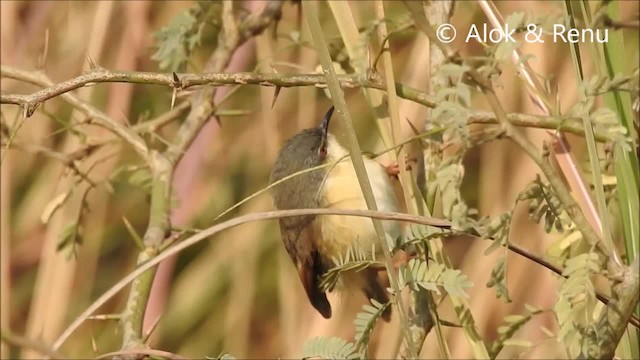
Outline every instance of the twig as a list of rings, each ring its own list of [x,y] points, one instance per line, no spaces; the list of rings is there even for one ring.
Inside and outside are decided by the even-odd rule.
[[[112,119],[103,112],[70,93],[66,90],[50,96],[46,99],[61,95],[68,102],[83,112],[93,122],[109,130],[131,145],[144,160],[147,160],[148,150],[144,140],[138,135],[130,129],[120,124]],[[48,87],[39,91],[49,92],[54,91],[63,83],[56,85],[42,73],[25,71],[5,66],[0,66],[0,76],[13,78],[17,77],[21,80]],[[23,107],[27,116],[31,116],[35,110],[44,100],[38,100],[37,92],[29,96],[23,95],[0,95],[0,104],[15,104]]]
[[[28,144],[17,141],[13,141],[10,145],[8,142],[1,141],[0,145],[4,147],[7,146],[7,150],[12,149],[19,150],[35,154],[39,154],[61,162],[65,166],[69,168],[74,173],[89,184],[92,188],[98,185],[87,175],[89,174],[81,171],[75,162],[89,155],[96,147],[87,147],[74,152],[70,154],[66,154],[55,151],[39,145]]]

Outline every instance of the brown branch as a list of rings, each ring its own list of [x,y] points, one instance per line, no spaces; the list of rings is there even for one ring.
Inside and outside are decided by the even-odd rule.
[[[1,65],[0,76],[32,83],[46,88],[28,95],[6,94],[0,95],[0,103],[34,107],[30,104],[40,103],[88,84],[106,82],[122,82],[176,87],[172,74],[145,72],[134,72],[112,71],[101,68],[67,81],[54,85],[37,79],[33,72],[21,70],[9,66]],[[277,87],[290,87],[311,86],[326,88],[326,78],[321,74],[292,74],[270,73],[265,74],[244,72],[246,73],[210,73],[196,74],[190,73],[178,74],[180,90],[199,85],[216,87],[234,85],[253,85]],[[511,113],[506,116],[514,126],[542,128],[553,130],[559,130],[583,136],[584,132],[580,118],[561,116],[543,116],[518,113]],[[385,85],[379,78],[357,75],[337,75],[343,88],[370,88],[385,91]],[[435,107],[436,103],[429,95],[409,86],[396,82],[396,92],[399,97],[429,107]],[[484,111],[469,111],[467,124],[498,124],[495,113]],[[602,131],[594,131],[595,139],[601,142],[614,141],[610,135]],[[189,107],[188,103],[184,103],[171,111],[169,116],[183,112]],[[145,131],[153,128],[142,123],[133,127],[144,127]]]
[[[148,160],[148,149],[143,139],[133,131],[125,126],[115,121],[103,112],[69,92],[70,90],[60,91],[59,87],[66,82],[56,85],[43,73],[36,71],[26,71],[2,65],[0,68],[0,76],[9,78],[13,78],[41,86],[46,88],[31,95],[0,95],[0,104],[14,104],[22,106],[25,111],[25,115],[31,116],[35,110],[44,100],[39,100],[37,95],[40,91],[48,94],[59,92],[55,95],[49,96],[46,99],[59,96],[76,108],[83,112],[89,119],[89,121],[106,128],[132,146],[136,151],[144,160]]]

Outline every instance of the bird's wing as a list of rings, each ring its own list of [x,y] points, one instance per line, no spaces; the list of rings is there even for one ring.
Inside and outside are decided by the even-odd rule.
[[[304,225],[292,218],[283,218],[279,220],[282,239],[289,255],[293,261],[310,302],[315,309],[325,318],[330,318],[332,313],[331,307],[325,293],[319,288],[319,277],[323,273],[321,261],[315,245],[314,225],[316,226],[315,221],[306,221]]]

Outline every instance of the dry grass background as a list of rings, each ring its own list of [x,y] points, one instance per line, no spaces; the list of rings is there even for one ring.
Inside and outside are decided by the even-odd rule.
[[[276,222],[260,222],[228,230],[164,263],[158,275],[152,303],[145,322],[149,325],[160,319],[152,340],[155,347],[187,356],[214,356],[223,350],[237,357],[295,357],[305,339],[319,335],[353,336],[352,318],[365,299],[342,299],[340,308],[329,322],[323,319],[310,307],[279,238]],[[95,190],[89,195],[90,212],[83,220],[83,241],[74,258],[55,250],[60,232],[77,214],[80,199],[74,197],[44,226],[39,219],[43,208],[56,195],[75,185],[59,163],[38,155],[9,150],[2,165],[1,224],[2,327],[50,345],[65,326],[105,290],[133,269],[137,252],[123,222],[123,216],[142,234],[147,222],[148,200],[141,191],[123,185],[113,194]],[[252,111],[249,116],[221,118],[221,126],[212,121],[207,124],[181,164],[174,182],[180,203],[172,212],[173,224],[205,228],[219,212],[267,185],[270,167],[283,140],[303,128],[315,125],[330,103],[321,90],[312,87],[284,89],[271,110],[272,88],[244,87],[223,108]],[[108,69],[158,71],[150,56],[154,52],[152,33],[168,23],[176,13],[192,5],[188,1],[159,2],[1,1],[1,63],[25,69],[35,69],[46,48],[45,71],[56,83],[88,70],[87,56]],[[469,291],[471,309],[484,337],[492,340],[505,314],[521,312],[525,303],[551,309],[556,299],[556,281],[550,272],[514,254],[509,257],[509,288],[513,302],[509,305],[495,298],[494,290],[485,288],[495,257],[482,255],[489,243],[462,239],[445,245],[454,262],[477,285]],[[478,208],[481,215],[496,215],[511,208],[516,196],[538,172],[536,166],[510,142],[502,141],[485,144],[467,153],[464,195],[469,204]],[[259,70],[311,72],[318,66],[314,49],[287,47],[286,34],[299,29],[302,39],[310,39],[306,26],[300,27],[298,8],[286,4],[276,40],[270,30],[245,44],[234,57],[229,71],[251,71],[260,59]],[[168,88],[125,84],[102,84],[77,90],[78,95],[102,109],[115,120],[133,123],[168,111],[172,92]],[[77,138],[63,131],[54,117],[67,119],[81,116],[56,98],[45,105],[50,117],[39,111],[24,124],[15,140],[68,152],[78,148]],[[522,51],[537,56],[532,65],[537,72],[555,76],[561,93],[561,105],[564,110],[576,101],[576,85],[568,46],[549,44],[525,44]],[[396,80],[425,90],[430,70],[424,65],[429,55],[425,36],[414,32],[391,39]],[[88,320],[61,350],[71,357],[86,357],[118,349],[121,336],[116,320]],[[564,351],[555,340],[546,340],[540,326],[555,329],[554,315],[550,311],[529,323],[519,334],[540,345],[524,355],[531,358],[564,356]],[[497,94],[508,112],[539,113],[530,101],[524,85],[511,70],[502,73]],[[551,237],[527,219],[526,206],[520,206],[514,218],[511,241],[542,255]],[[375,152],[381,148],[360,90],[347,91],[348,103],[364,148]],[[129,150],[113,145],[93,154],[83,168],[98,163],[91,174],[100,179],[133,160]],[[505,16],[515,11],[544,14],[564,11],[561,2],[500,1],[497,6]],[[475,2],[458,2],[453,19],[456,29],[468,29],[470,24],[487,22]],[[377,330],[378,357],[393,355],[399,331],[396,319]],[[471,356],[463,332],[454,328],[444,329],[454,358]],[[425,116],[425,108],[402,100],[399,117],[420,124]],[[359,26],[374,18],[371,4],[364,1],[349,3]],[[272,209],[269,197],[264,195],[237,209],[238,214]],[[4,79],[1,85],[3,93],[28,93],[35,87]],[[340,35],[327,6],[320,7],[327,37]],[[112,314],[121,310],[127,297],[125,291],[102,308],[100,314]],[[429,335],[421,356],[437,359],[439,352],[434,333]],[[482,48],[458,39],[452,44],[465,55],[481,55]],[[208,37],[194,56],[194,65],[201,67],[212,47]],[[579,164],[585,163],[584,143],[570,137]],[[621,14],[638,14],[638,2],[620,2]],[[16,117],[17,107],[2,105],[3,116],[10,124]],[[528,135],[537,145],[547,137],[543,130],[527,130]],[[87,127],[89,136],[104,136],[103,130]],[[474,99],[474,108],[489,109],[482,99]],[[453,321],[455,315],[445,306],[442,317]],[[38,353],[24,349],[20,357],[40,357]],[[246,1],[247,8],[261,8],[261,1]],[[387,14],[393,14],[402,4],[388,4]],[[177,127],[169,126],[160,133],[170,135]],[[403,127],[404,137],[412,135],[409,126]],[[2,358],[9,357],[8,348],[3,345]],[[295,63],[300,69],[292,69],[283,62]]]

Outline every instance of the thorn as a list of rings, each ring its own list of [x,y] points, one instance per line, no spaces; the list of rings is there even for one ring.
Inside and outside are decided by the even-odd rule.
[[[99,354],[97,344],[95,340],[94,334],[93,333],[93,329],[91,329],[91,337],[90,335],[92,349],[94,353],[96,356]]]
[[[182,84],[178,76],[175,72],[172,72],[174,84],[173,85],[174,88],[177,88],[182,89]]]
[[[183,85],[182,85],[181,81],[178,76],[175,72],[172,72],[173,80],[173,91],[171,103],[171,109],[175,108],[174,107],[176,98],[178,94],[179,90],[181,90]]]
[[[271,105],[271,109],[273,109],[280,92],[280,90],[283,88],[279,86],[276,86],[273,97],[272,103]]]
[[[411,128],[415,136],[419,135],[420,133],[413,123],[408,119],[410,118],[405,117],[405,118],[407,122]]]
[[[213,117],[218,125],[221,127],[219,128],[222,128],[222,124],[220,119],[221,118],[215,115],[213,115]]]
[[[41,103],[34,103],[36,104],[28,103],[23,106],[23,117],[26,118],[31,117],[37,108],[40,104]]]
[[[97,66],[89,54],[87,54],[87,60],[89,64],[89,68],[90,70],[94,70],[98,67]]]

